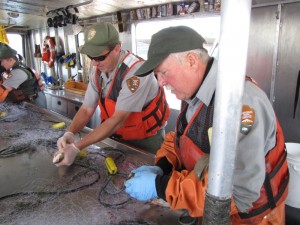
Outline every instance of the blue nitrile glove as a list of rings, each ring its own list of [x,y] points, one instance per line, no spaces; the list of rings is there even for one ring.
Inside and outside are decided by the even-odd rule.
[[[143,172],[149,172],[153,173],[157,175],[163,175],[163,172],[161,168],[157,166],[148,166],[144,165],[131,171],[131,173],[136,174],[134,173]]]
[[[136,172],[133,177],[125,182],[125,191],[132,197],[137,199],[141,201],[148,201],[152,199],[157,197],[157,194],[155,182],[156,174],[149,172]]]

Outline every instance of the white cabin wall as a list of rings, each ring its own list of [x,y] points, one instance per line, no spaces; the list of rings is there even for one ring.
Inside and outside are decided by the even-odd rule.
[[[120,34],[120,39],[122,46],[123,49],[127,50],[132,51],[132,37],[130,32],[123,32],[121,33]]]

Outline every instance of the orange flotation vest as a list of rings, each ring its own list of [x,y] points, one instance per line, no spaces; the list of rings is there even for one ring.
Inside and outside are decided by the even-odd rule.
[[[48,64],[49,68],[52,68],[54,66],[55,54],[55,45],[54,41],[50,36],[46,36],[43,42],[42,55],[42,61]]]
[[[277,121],[276,125],[277,129],[276,134],[276,144],[273,149],[271,149],[265,157],[266,172],[265,176],[265,180],[261,188],[260,196],[253,204],[253,206],[248,213],[239,213],[231,216],[231,222],[234,224],[257,224],[273,209],[283,203],[287,197],[288,189],[289,175],[286,157],[287,154],[284,143],[284,137],[282,129],[279,122]],[[190,122],[186,121],[185,116],[187,109],[187,103],[183,102],[181,112],[177,120],[177,129],[175,141],[175,150],[183,166],[189,171],[193,170],[197,160],[205,154],[210,154],[210,147],[207,129],[212,126],[213,122],[214,100],[212,100],[209,106],[204,105],[204,103],[201,103],[197,111],[192,118]],[[254,83],[255,83],[252,79],[247,78],[245,79]],[[201,128],[198,124],[202,124]]]
[[[155,135],[157,131],[161,129],[164,125],[170,115],[170,111],[163,88],[159,88],[159,91],[156,97],[144,108],[142,112],[132,112],[125,122],[123,126],[114,133],[113,137],[115,138],[125,140],[137,140],[146,138]],[[94,76],[96,85],[100,94],[99,106],[101,110],[101,121],[104,121],[109,118],[114,114],[115,110],[116,101],[120,91],[122,82],[125,78],[127,74],[133,66],[142,61],[144,61],[131,54],[128,52],[124,58],[121,65],[117,70],[115,74],[111,85],[105,98],[106,99],[102,99],[102,87],[101,89],[102,79],[98,73],[97,69]]]

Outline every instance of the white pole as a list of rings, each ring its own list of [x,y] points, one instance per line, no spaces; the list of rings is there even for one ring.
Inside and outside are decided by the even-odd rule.
[[[246,68],[248,43],[251,12],[251,0],[223,0],[221,7],[221,27],[219,49],[218,71],[215,100],[213,126],[212,142],[209,165],[208,189],[207,189],[205,205],[203,224],[225,224],[217,221],[220,215],[220,211],[224,203],[230,208],[232,194],[233,176],[235,157],[241,118],[242,98],[244,87]],[[229,211],[225,216],[229,219]],[[213,223],[209,223],[213,220]]]

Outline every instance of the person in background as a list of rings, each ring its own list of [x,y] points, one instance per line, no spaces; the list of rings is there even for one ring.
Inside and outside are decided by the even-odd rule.
[[[136,71],[143,63],[142,59],[125,50],[122,50],[118,32],[111,23],[97,23],[86,30],[85,35],[85,44],[79,48],[80,53],[85,54],[92,60],[92,64],[96,69],[94,74],[91,74],[88,86],[82,106],[80,107],[67,131],[57,142],[58,150],[55,156],[60,153],[64,153],[64,158],[57,166],[72,164],[79,150],[109,137],[132,146],[149,152],[154,153],[159,149],[164,139],[166,122],[169,116],[170,112],[163,89],[159,87],[158,82],[154,74],[140,78],[134,75]],[[98,104],[101,111],[101,124],[91,132],[76,143],[74,141],[74,135],[82,129],[88,123],[95,111]]]
[[[1,76],[0,80],[1,80],[0,82],[2,82],[2,77],[3,72],[7,71],[6,70],[1,64],[1,60],[0,63],[0,78]]]
[[[157,152],[154,162],[154,166],[142,166],[132,171],[134,176],[125,182],[126,192],[133,197],[142,201],[147,201],[157,197],[161,198],[168,202],[172,209],[186,209],[191,217],[199,218],[203,216],[205,197],[208,180],[208,157],[210,152],[209,131],[213,125],[214,98],[216,89],[217,69],[218,60],[209,56],[203,45],[205,41],[202,36],[192,29],[184,26],[165,28],[153,35],[151,41],[148,53],[148,59],[139,69],[136,73],[137,76],[145,76],[153,71],[157,77],[160,87],[165,86],[182,101],[182,108],[177,121],[176,132],[168,133],[162,146]],[[241,129],[238,141],[233,179],[233,192],[230,216],[232,224],[284,224],[285,216],[285,201],[287,194],[289,178],[283,132],[268,98],[252,79],[247,76],[245,84],[242,102],[243,106],[241,118]]]
[[[35,71],[23,64],[19,59],[20,55],[16,53],[18,52],[5,44],[1,44],[0,49],[0,55],[1,65],[6,69],[1,75],[0,98],[0,102],[9,101],[16,102],[28,101],[33,103],[42,108],[46,108],[46,98],[42,88],[39,84],[40,83],[37,76]]]

